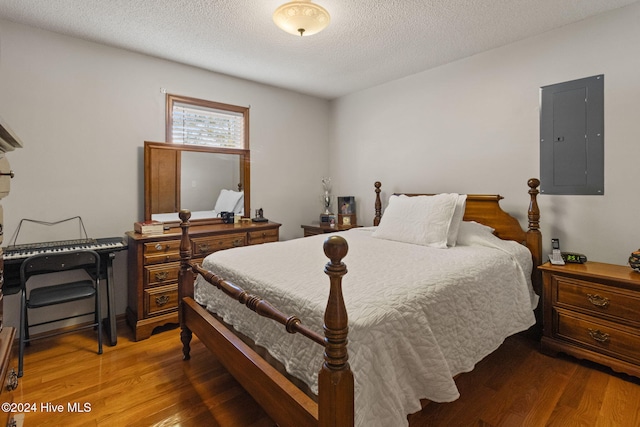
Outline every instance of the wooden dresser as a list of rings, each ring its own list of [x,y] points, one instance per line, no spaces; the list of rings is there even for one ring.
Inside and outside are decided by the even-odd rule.
[[[640,377],[640,273],[634,272],[631,267],[594,262],[588,262],[584,264],[570,264],[558,266],[547,263],[539,267],[543,277],[543,325],[544,329],[541,345],[542,352],[552,355],[562,352],[580,358],[588,359],[607,366],[617,371]]]
[[[14,399],[13,392],[18,386],[18,378],[15,366],[15,350],[14,341],[16,333],[15,328],[4,325],[3,308],[4,300],[2,290],[4,282],[4,262],[2,252],[4,225],[3,208],[0,204],[0,388],[0,403],[12,403]],[[0,120],[0,200],[10,194],[10,181],[14,176],[5,153],[23,146],[21,142],[5,124]],[[8,411],[0,410],[0,426],[17,425],[17,411],[10,406]]]
[[[178,300],[177,281],[180,263],[179,264],[180,228],[173,228],[161,235],[143,235],[131,231],[126,233],[128,238],[128,294],[127,321],[134,331],[135,341],[148,338],[156,327],[178,322],[177,308]],[[236,247],[278,241],[280,224],[271,222],[259,223],[250,222],[235,224],[219,224],[195,226],[190,227],[190,233],[193,243],[193,259],[200,263],[204,257],[213,252]]]

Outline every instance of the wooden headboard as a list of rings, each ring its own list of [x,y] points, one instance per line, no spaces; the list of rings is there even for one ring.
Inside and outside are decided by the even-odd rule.
[[[527,212],[528,222],[528,229],[524,230],[517,219],[501,209],[499,202],[504,198],[499,195],[480,194],[482,195],[471,194],[467,195],[466,207],[463,221],[474,221],[494,228],[496,236],[504,240],[513,240],[523,244],[531,251],[534,265],[532,276],[533,286],[538,294],[541,290],[541,279],[537,268],[542,262],[542,238],[539,228],[540,213],[537,202],[538,188],[541,182],[537,179],[531,177],[528,181],[530,200]],[[376,195],[374,225],[378,226],[382,215],[382,205],[380,197],[381,182],[374,183]],[[401,193],[408,196],[429,195],[434,194]]]

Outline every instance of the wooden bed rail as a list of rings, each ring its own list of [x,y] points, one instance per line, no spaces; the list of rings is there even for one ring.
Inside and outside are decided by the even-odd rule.
[[[191,211],[181,210],[179,214],[182,232],[180,247],[181,264],[179,274],[179,311],[184,360],[189,360],[191,335],[189,314],[194,311],[193,290],[194,277],[198,274],[229,296],[260,315],[284,325],[288,333],[298,333],[324,346],[324,361],[318,376],[318,402],[316,408],[311,400],[302,398],[291,392],[292,384],[282,377],[274,380],[275,387],[267,397],[261,383],[253,390],[251,382],[244,382],[241,377],[270,378],[277,376],[271,367],[258,362],[245,365],[246,370],[238,374],[238,367],[225,365],[272,418],[281,426],[353,427],[355,418],[354,399],[354,378],[348,362],[348,318],[342,291],[342,278],[348,270],[342,260],[348,252],[347,240],[339,236],[331,236],[324,241],[324,251],[329,260],[324,269],[330,280],[329,296],[324,316],[324,337],[303,325],[298,317],[286,315],[265,300],[249,293],[196,264],[191,263],[192,248],[189,233]],[[236,351],[245,355],[250,352],[240,343],[234,344],[229,341]],[[282,401],[294,400],[295,409],[283,410]],[[197,335],[213,352],[212,344],[215,340]],[[198,328],[198,323],[194,322],[193,326]]]

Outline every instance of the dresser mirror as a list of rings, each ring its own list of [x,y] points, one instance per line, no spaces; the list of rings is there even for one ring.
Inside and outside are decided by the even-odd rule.
[[[236,215],[248,216],[250,212],[249,169],[249,150],[229,149],[154,142],[144,142],[144,198],[145,220],[157,220],[170,225],[179,224],[178,213],[180,209],[189,209],[192,213],[191,221],[200,224],[218,223],[223,221],[219,216],[220,211],[234,211]]]

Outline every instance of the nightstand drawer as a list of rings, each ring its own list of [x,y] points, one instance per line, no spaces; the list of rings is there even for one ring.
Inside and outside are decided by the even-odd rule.
[[[278,241],[279,237],[278,229],[271,229],[269,230],[255,231],[249,232],[249,245],[259,244]]]
[[[619,319],[635,322],[640,326],[640,296],[636,293],[613,287],[601,285],[597,283],[583,281],[571,278],[554,275],[552,279],[554,282],[554,287],[556,291],[554,303],[569,308],[575,308],[584,310],[596,314],[615,317]]]
[[[597,351],[615,357],[619,359],[628,361],[636,364],[640,362],[640,337],[638,334],[640,331],[609,322],[582,316],[562,310],[556,311],[557,319],[557,329],[554,333],[557,337],[578,343]]]
[[[145,309],[145,315],[155,315],[164,313],[170,311],[176,311],[178,304],[178,293],[177,284],[170,285],[159,287],[155,287],[144,291]]]
[[[235,233],[226,235],[198,238],[192,239],[193,245],[192,249],[193,251],[193,257],[202,257],[216,251],[235,247],[244,246],[247,244],[246,237],[246,233]]]
[[[145,273],[145,287],[149,287],[168,284],[177,282],[180,266],[180,262],[174,262],[165,264],[146,266],[144,267]]]

